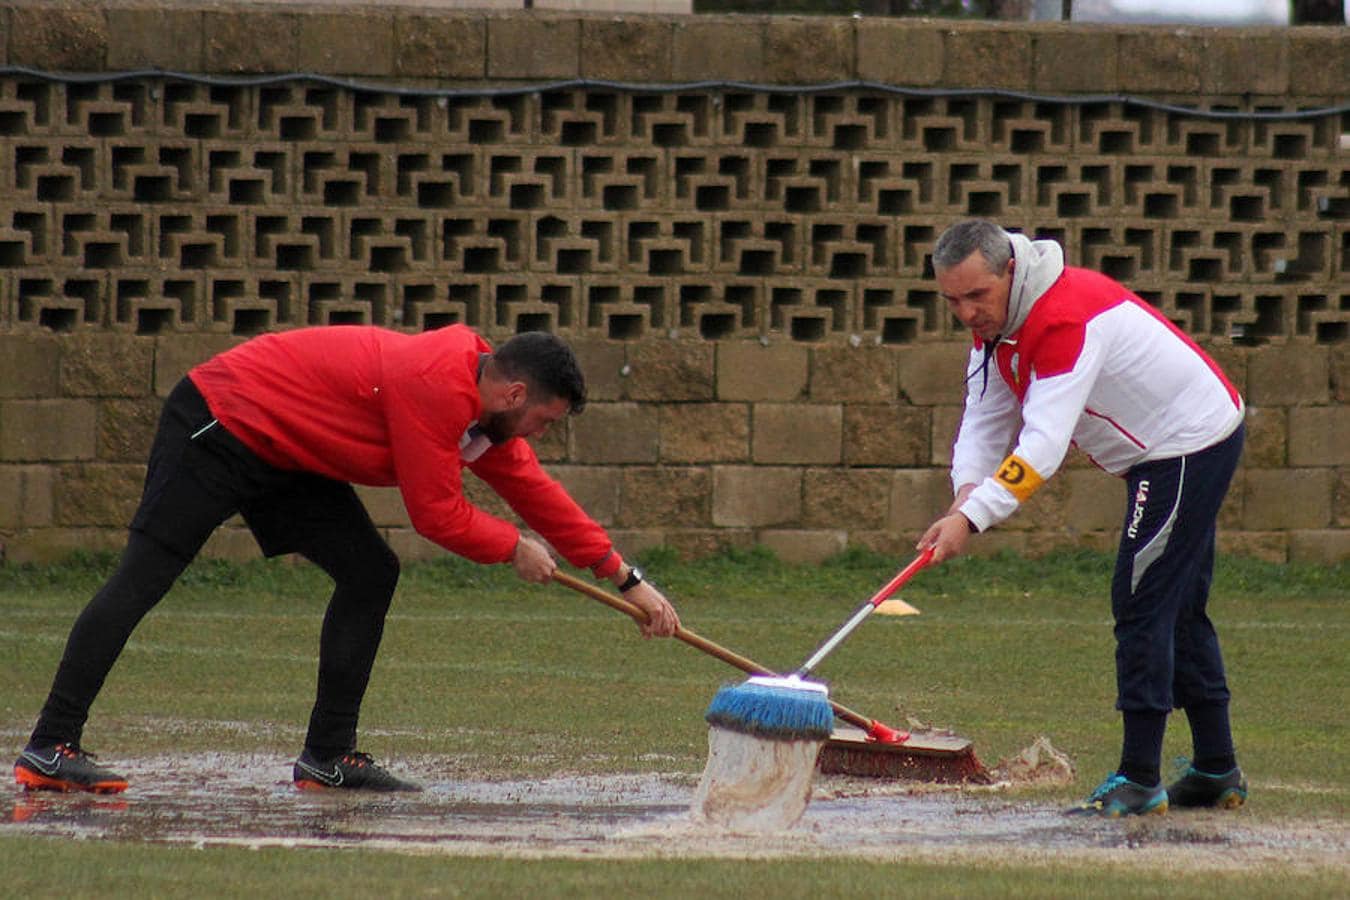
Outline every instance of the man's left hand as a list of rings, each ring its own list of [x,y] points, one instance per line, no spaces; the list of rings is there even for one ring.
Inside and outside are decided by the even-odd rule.
[[[661,592],[644,580],[623,594],[624,598],[638,607],[647,615],[647,621],[645,625],[640,626],[644,637],[668,637],[673,635],[680,624],[678,615],[670,603]]]

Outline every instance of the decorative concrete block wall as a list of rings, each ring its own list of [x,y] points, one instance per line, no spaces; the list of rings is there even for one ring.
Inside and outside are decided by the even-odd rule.
[[[539,327],[568,337],[590,379],[591,405],[537,447],[551,469],[630,551],[663,544],[690,555],[763,543],[789,559],[817,560],[853,544],[905,555],[922,527],[950,501],[945,469],[960,411],[966,339],[936,293],[927,256],[944,226],[974,213],[1064,244],[1070,260],[1122,279],[1212,352],[1249,399],[1251,441],[1223,517],[1224,549],[1275,559],[1345,560],[1350,549],[1350,111],[1350,44],[1337,29],[1178,29],[781,17],[677,17],[450,11],[383,4],[241,4],[0,1],[0,313],[0,541],[9,560],[51,559],[75,549],[116,549],[136,500],[160,401],[191,365],[261,331],[354,322],[414,331],[464,321],[494,340]],[[1077,458],[1014,519],[977,542],[984,551],[1113,546],[1124,510],[1121,485]],[[365,490],[373,515],[405,556],[439,553],[411,531],[394,491]],[[208,548],[226,557],[256,554],[244,530],[229,527]],[[501,502],[476,486],[473,497],[505,515]]]

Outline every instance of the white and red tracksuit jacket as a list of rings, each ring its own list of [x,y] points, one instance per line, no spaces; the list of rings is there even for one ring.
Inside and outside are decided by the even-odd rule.
[[[965,410],[953,451],[952,480],[955,491],[968,484],[978,485],[959,509],[981,531],[1005,520],[1060,467],[1071,442],[1109,473],[1120,475],[1142,461],[1176,457],[1205,449],[1236,431],[1244,416],[1243,400],[1215,362],[1161,313],[1114,280],[1090,270],[1063,266],[1058,244],[1011,235],[1016,263],[1007,334],[996,346],[986,389],[981,367],[986,349],[977,337],[971,353]]]
[[[605,531],[542,469],[529,443],[517,437],[494,446],[467,436],[482,412],[477,387],[480,356],[492,348],[467,326],[458,325],[413,335],[367,326],[327,326],[267,334],[254,338],[192,369],[188,374],[220,422],[261,458],[277,468],[309,472],[357,485],[398,486],[415,530],[452,552],[483,564],[509,561],[519,537],[517,527],[469,503],[462,492],[461,469],[466,466],[486,482],[570,563],[604,578],[616,571],[622,562]]]

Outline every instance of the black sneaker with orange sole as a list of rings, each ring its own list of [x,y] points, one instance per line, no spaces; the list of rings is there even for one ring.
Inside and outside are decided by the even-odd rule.
[[[19,756],[14,765],[15,781],[27,790],[49,790],[66,792],[83,791],[102,794],[119,793],[127,789],[128,783],[125,778],[95,763],[92,755],[67,742],[45,747],[28,747]]]
[[[398,778],[374,762],[369,754],[358,752],[348,753],[334,759],[323,761],[316,759],[306,748],[294,764],[293,777],[296,787],[302,790],[320,790],[331,789],[376,791],[380,792],[421,791],[422,787],[416,783]]]

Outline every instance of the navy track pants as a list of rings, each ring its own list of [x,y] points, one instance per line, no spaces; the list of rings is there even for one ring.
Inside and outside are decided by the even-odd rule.
[[[1112,587],[1112,605],[1115,622],[1118,707],[1121,711],[1166,713],[1175,708],[1228,703],[1229,693],[1217,635],[1206,611],[1214,564],[1217,516],[1240,457],[1245,431],[1241,425],[1232,435],[1204,450],[1185,456],[1139,464],[1127,472],[1128,501]]]

